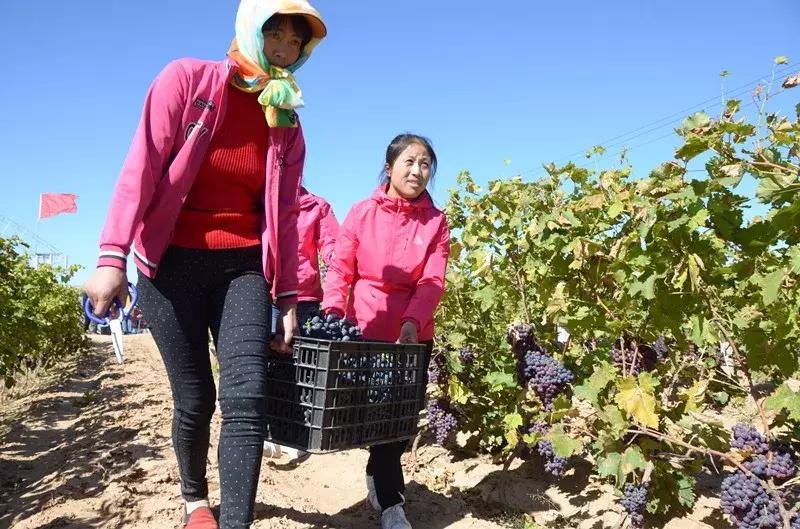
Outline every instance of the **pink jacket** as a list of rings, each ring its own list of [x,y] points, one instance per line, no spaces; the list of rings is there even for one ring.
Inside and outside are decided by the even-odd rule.
[[[134,262],[144,275],[151,278],[156,275],[160,259],[170,243],[175,223],[213,136],[225,113],[228,82],[237,65],[229,60],[215,62],[181,58],[167,65],[150,87],[139,124],[114,191],[105,224],[101,234],[99,266],[113,266],[123,269],[133,241]],[[296,303],[298,286],[297,269],[298,262],[297,197],[306,148],[300,126],[293,128],[273,128],[269,132],[262,230],[263,268],[266,279],[271,283],[276,303],[281,306]]]
[[[410,321],[416,325],[419,341],[433,339],[433,315],[443,293],[450,238],[448,225],[444,214],[436,208],[427,192],[414,201],[388,197],[381,185],[369,199],[360,202],[352,207],[340,230],[335,249],[335,255],[326,277],[322,307],[345,315],[359,325],[366,339],[393,341],[398,339],[402,323]]]
[[[329,203],[322,198],[311,193],[301,186],[299,200],[300,210],[298,220],[299,246],[299,260],[298,277],[299,281],[298,296],[298,301],[321,301],[323,297],[319,267],[319,256],[329,267],[333,256],[336,238],[339,230],[339,225]]]

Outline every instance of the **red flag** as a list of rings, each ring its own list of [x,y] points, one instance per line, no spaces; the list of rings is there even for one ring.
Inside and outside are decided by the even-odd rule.
[[[43,219],[63,213],[77,213],[77,208],[76,199],[78,198],[76,194],[62,193],[42,193],[40,196],[39,219]]]

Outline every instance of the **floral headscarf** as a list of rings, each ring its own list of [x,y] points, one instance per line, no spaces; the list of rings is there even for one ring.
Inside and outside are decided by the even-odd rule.
[[[237,64],[238,68],[231,81],[235,87],[248,92],[260,92],[258,99],[264,110],[269,127],[296,127],[297,123],[294,114],[294,109],[303,107],[302,93],[294,78],[293,74],[308,58],[314,48],[326,34],[326,28],[319,13],[305,0],[242,0],[237,13],[235,27],[236,35],[227,54]],[[262,28],[266,21],[275,14],[300,15],[305,17],[311,29],[312,37],[303,49],[297,61],[288,67],[283,68],[269,64],[264,53],[264,40]]]

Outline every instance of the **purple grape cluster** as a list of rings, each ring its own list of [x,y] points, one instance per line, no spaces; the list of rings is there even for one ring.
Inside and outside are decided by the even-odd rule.
[[[428,419],[428,428],[434,432],[437,444],[444,445],[454,434],[458,426],[458,423],[455,417],[450,411],[445,401],[438,399],[432,399],[427,402],[426,410]]]
[[[744,466],[754,474],[763,479],[774,479],[780,481],[786,480],[791,478],[796,474],[797,470],[794,459],[793,454],[785,448],[779,448],[772,452],[771,461],[768,455],[757,454],[752,457],[748,460],[744,462]]]
[[[470,365],[474,364],[476,357],[475,353],[471,344],[461,348],[459,355],[462,364],[466,365]]]
[[[769,451],[769,446],[765,438],[754,427],[739,423],[734,426],[733,433],[733,438],[731,443],[731,447],[754,454],[765,454]]]
[[[631,521],[631,526],[635,529],[641,529],[644,525],[644,513],[647,502],[648,484],[637,485],[631,483],[627,483],[624,488],[621,504],[628,514]]]
[[[562,477],[566,470],[567,458],[559,457],[556,455],[551,442],[546,440],[541,440],[537,442],[537,451],[545,460],[545,470],[554,477]]]
[[[510,326],[507,331],[506,339],[508,344],[512,346],[512,350],[517,358],[524,357],[525,353],[529,351],[533,351],[544,352],[543,348],[537,342],[534,332],[534,327],[529,324],[517,323]]]
[[[507,341],[512,347],[516,362],[518,380],[521,385],[534,390],[542,402],[546,410],[552,410],[552,404],[558,394],[563,391],[574,378],[573,374],[562,364],[547,354],[545,350],[537,341],[534,334],[532,325],[518,323],[510,326],[506,337]]]
[[[569,383],[573,381],[574,376],[570,370],[549,355],[532,351],[525,354],[521,377],[538,396],[542,402],[546,410],[552,410],[552,404],[558,394],[562,392]]]
[[[624,348],[620,346],[619,340],[612,346],[612,358],[613,364],[626,374],[637,375],[641,372],[653,369],[658,361],[657,355],[653,348],[645,344],[636,344],[631,340],[626,340]]]
[[[798,471],[793,452],[787,447],[780,445],[770,446],[767,440],[753,427],[741,423],[734,426],[731,446],[745,453],[747,457],[743,463],[744,467],[754,475],[749,475],[740,470],[726,477],[722,483],[722,491],[721,506],[724,513],[728,514],[739,529],[778,529],[783,526],[778,503],[766,490],[760,480],[773,480],[779,483],[784,482],[796,476]],[[788,507],[797,501],[791,497],[791,491],[786,491],[781,499]],[[792,529],[799,529],[800,517],[796,516],[791,520]]]
[[[651,346],[652,350],[655,352],[657,361],[660,362],[664,362],[668,357],[669,350],[666,341],[665,337],[662,335],[657,338],[655,342]]]
[[[428,367],[428,382],[441,387],[446,387],[449,379],[449,370],[447,365],[445,349],[438,349],[432,356],[431,360]]]
[[[721,507],[724,513],[728,514],[739,529],[779,529],[782,524],[778,505],[761,484],[757,478],[745,474],[737,469],[735,473],[725,478],[722,483]]]
[[[550,429],[550,425],[545,422],[537,422],[532,425],[526,429],[527,433],[532,434],[546,435]]]
[[[767,470],[767,477],[782,481],[792,479],[797,473],[797,467],[795,463],[795,459],[793,453],[783,446],[773,451],[772,459],[769,463]]]
[[[530,351],[546,354],[546,351],[541,347],[536,339],[533,326],[529,324],[516,323],[509,326],[507,331],[506,340],[512,347],[512,351],[514,355],[517,371],[518,383],[523,386],[527,386],[527,380],[524,375],[526,354]]]
[[[320,311],[315,311],[309,315],[309,317],[301,326],[301,333],[303,336],[334,341],[362,341],[362,336],[361,329],[355,324],[332,313],[326,315]]]
[[[541,439],[536,442],[535,447],[536,451],[544,460],[544,466],[546,471],[554,477],[561,477],[565,473],[567,466],[568,458],[557,457],[551,442],[547,440]],[[544,437],[550,430],[550,425],[545,422],[537,422],[532,425],[525,428],[523,431],[529,434],[537,434]],[[526,446],[524,457],[529,457],[531,454]]]
[[[758,455],[745,462],[744,461],[743,466],[749,470],[755,475],[761,477],[767,476],[769,464],[766,455]]]

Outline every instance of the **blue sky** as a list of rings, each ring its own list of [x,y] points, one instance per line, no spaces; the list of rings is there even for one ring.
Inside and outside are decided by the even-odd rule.
[[[448,0],[318,0],[314,3],[328,23],[329,36],[297,75],[307,105],[301,112],[308,150],[305,177],[308,188],[329,200],[341,221],[352,204],[370,193],[376,184],[386,146],[395,134],[409,130],[432,138],[440,163],[433,195],[442,204],[459,171],[470,170],[478,181],[522,173],[528,179],[540,175],[542,162],[572,158],[584,164],[581,153],[592,146],[648,124],[652,125],[612,143],[632,148],[629,157],[640,175],[657,163],[670,158],[678,140],[669,134],[684,109],[718,111],[722,70],[729,70],[728,91],[768,75],[775,55],[788,55],[794,71],[800,70],[800,41],[797,37],[800,3],[796,0],[703,0],[583,2],[538,2],[529,0],[483,3]],[[0,53],[3,75],[0,91],[4,127],[0,128],[0,215],[9,217],[66,252],[71,262],[86,266],[73,282],[83,282],[94,265],[97,241],[112,190],[151,80],[168,61],[183,56],[222,59],[232,37],[237,1],[170,0],[43,2],[5,0],[0,21]],[[69,192],[79,194],[79,213],[35,222],[40,192]],[[800,99],[800,92],[789,91],[774,100],[775,108],[789,113]]]

